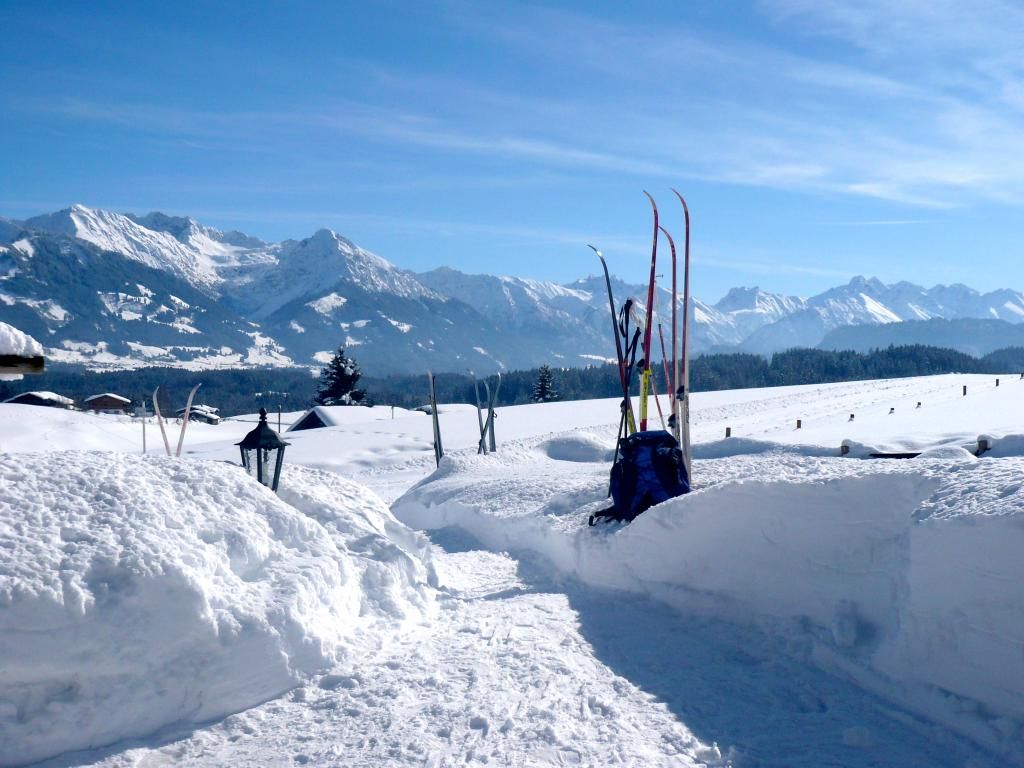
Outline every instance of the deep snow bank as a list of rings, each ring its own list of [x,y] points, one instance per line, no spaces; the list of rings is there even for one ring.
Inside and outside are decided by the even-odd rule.
[[[605,503],[607,464],[551,460],[550,439],[530,450],[521,445],[498,457],[448,456],[439,471],[392,505],[397,517],[419,528],[462,526],[491,548],[538,550],[563,571],[591,584],[644,593],[682,608],[762,624],[794,637],[794,648],[820,664],[856,680],[1019,760],[1024,760],[1024,553],[1024,463],[1018,459],[978,460],[972,456],[899,462],[870,462],[766,453],[697,463],[698,491],[654,508],[627,527],[586,528],[585,513]],[[588,437],[574,454],[565,444],[561,438],[558,456],[584,457]]]
[[[4,322],[0,322],[0,355],[10,355],[24,357],[31,357],[43,355],[43,348],[35,339],[16,328]],[[23,378],[21,374],[0,373],[0,381],[15,381]]]
[[[16,328],[4,322],[0,322],[0,355],[8,355],[32,357],[43,354],[43,348],[35,339]]]
[[[429,571],[422,539],[396,522],[374,494],[338,477],[294,467],[283,480],[285,503],[247,477],[239,467],[220,463],[138,457],[119,453],[0,454],[0,764],[13,765],[149,733],[169,723],[203,721],[248,707],[293,687],[305,675],[330,665],[358,647],[360,631],[376,620],[393,625],[430,608]]]

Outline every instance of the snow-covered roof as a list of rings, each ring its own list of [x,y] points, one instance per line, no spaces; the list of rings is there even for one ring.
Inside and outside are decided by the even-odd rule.
[[[83,401],[87,403],[102,398],[110,398],[126,404],[130,404],[131,400],[119,395],[111,393],[103,393],[88,397]]]
[[[313,428],[309,421],[311,416],[320,421],[323,426],[339,426],[345,423],[345,420],[337,417],[334,412],[348,410],[354,406],[316,406],[306,411],[294,424],[285,431],[299,430]]]
[[[307,411],[285,431],[299,430],[312,428],[308,423],[304,424],[312,415],[321,422],[323,426],[331,427],[340,426],[356,422],[369,421],[385,418],[389,412],[387,408],[375,409],[360,405],[340,405],[336,406],[315,406]],[[404,412],[402,408],[396,411]]]
[[[47,400],[67,405],[73,405],[74,401],[71,399],[49,391],[33,391],[18,394],[2,402],[8,403],[23,397],[33,396],[41,400]]]
[[[35,339],[16,328],[4,322],[0,322],[0,355],[10,355],[24,357],[34,357],[43,355],[43,348]]]
[[[203,404],[193,404],[190,409],[191,412],[199,412],[211,414],[216,414],[219,412],[219,408]],[[185,410],[184,407],[177,410],[176,413],[183,414]]]

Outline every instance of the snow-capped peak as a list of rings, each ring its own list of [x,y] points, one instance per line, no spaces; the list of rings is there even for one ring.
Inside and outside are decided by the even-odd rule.
[[[137,223],[127,216],[99,209],[92,209],[76,203],[70,208],[30,219],[25,222],[26,227],[51,233],[67,235],[89,242],[105,250],[119,253],[153,268],[169,271],[196,286],[210,288],[218,283],[219,279],[213,266],[205,255],[185,245],[166,232],[153,230]]]
[[[397,268],[386,260],[356,245],[332,230],[323,227],[310,237],[299,241],[290,240],[280,244],[275,263],[253,277],[246,285],[246,301],[258,307],[253,316],[265,317],[292,301],[302,298],[314,299],[330,292],[342,282],[350,283],[367,292],[394,295],[403,298],[442,298],[418,281],[411,273]]]
[[[776,318],[781,317],[804,308],[805,301],[797,297],[768,293],[756,286],[751,288],[745,287],[732,288],[715,306],[719,311],[728,313],[745,312],[754,312],[763,313]]]
[[[226,234],[215,228],[202,225],[192,217],[179,217],[169,216],[160,212],[152,212],[143,216],[125,215],[139,225],[151,230],[168,234],[175,238],[181,244],[195,251],[201,258],[209,261],[215,268],[234,267],[252,262],[261,263],[267,261],[263,254],[268,250],[273,250],[270,245],[259,239],[236,232]]]
[[[356,245],[332,230],[324,228],[317,231],[314,235],[290,246],[283,244],[280,261],[282,266],[289,271],[322,276],[322,285],[326,288],[341,280],[353,281],[366,290],[394,294],[405,297],[433,295],[410,274],[398,269],[388,261]]]

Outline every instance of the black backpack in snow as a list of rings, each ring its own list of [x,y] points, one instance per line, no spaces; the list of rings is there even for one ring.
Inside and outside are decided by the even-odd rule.
[[[637,432],[620,440],[618,454],[611,471],[610,489],[614,506],[590,517],[589,524],[593,526],[598,518],[620,521],[631,521],[651,507],[668,499],[678,497],[691,491],[679,444],[671,434],[662,430]]]

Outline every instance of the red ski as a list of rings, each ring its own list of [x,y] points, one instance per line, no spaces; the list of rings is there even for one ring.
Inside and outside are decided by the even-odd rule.
[[[640,416],[640,431],[645,431],[647,427],[647,402],[650,389],[651,365],[651,337],[653,325],[654,296],[656,277],[656,263],[659,226],[657,206],[653,198],[648,192],[644,191],[652,206],[654,219],[651,265],[646,308],[646,320],[643,339],[643,350],[644,358],[641,373]]]
[[[666,368],[666,385],[670,398],[670,430],[678,443],[680,439],[680,420],[678,400],[679,379],[677,326],[677,254],[673,238],[664,227],[658,227],[669,241],[672,263],[672,304],[671,321],[672,325],[671,340],[672,347],[671,364],[671,379]],[[662,338],[662,346],[663,362],[667,366],[664,343]]]

